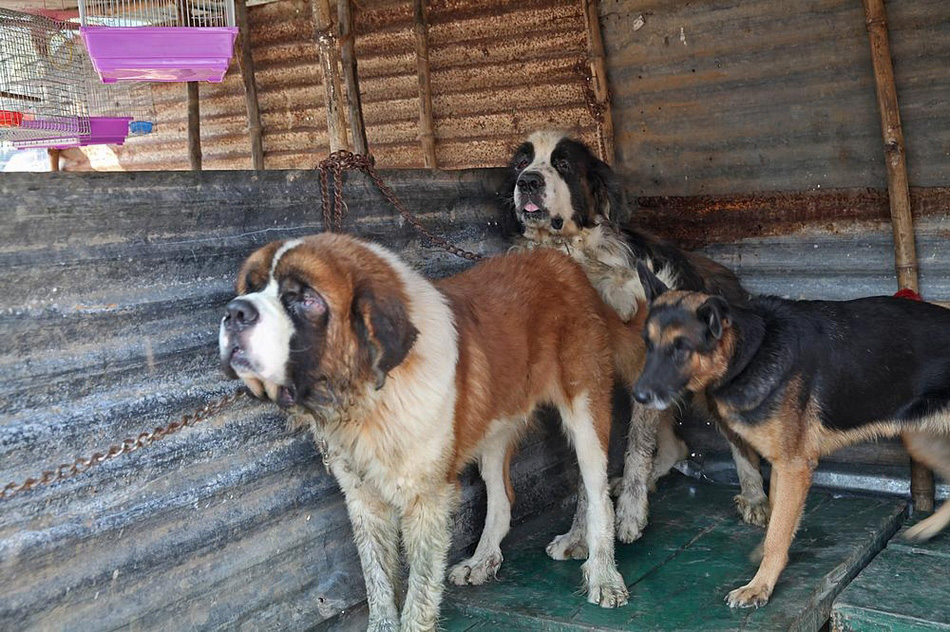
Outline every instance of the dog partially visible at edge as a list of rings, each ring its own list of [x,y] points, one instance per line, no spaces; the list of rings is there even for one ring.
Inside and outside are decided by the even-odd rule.
[[[635,265],[641,261],[673,287],[722,295],[734,301],[744,301],[748,295],[730,270],[705,257],[680,250],[673,245],[631,226],[620,181],[609,165],[597,158],[586,145],[559,132],[542,131],[532,134],[513,154],[501,196],[520,226],[522,235],[515,249],[554,248],[566,253],[580,264],[604,300],[625,320],[636,318],[646,299]],[[673,432],[675,421],[671,412],[662,413],[634,404],[616,514],[618,539],[629,543],[640,537],[648,519],[648,487],[687,454],[686,446]],[[764,492],[757,454],[726,429],[721,429],[730,443],[742,488],[735,500],[740,517],[748,523],[766,526],[770,504]],[[583,521],[583,490],[579,492],[578,513],[571,530],[547,549],[552,558],[583,557]]]
[[[722,297],[693,292],[671,291],[643,265],[639,271],[651,301],[644,334],[647,347],[647,362],[634,390],[638,401],[663,408],[686,392],[702,392],[721,421],[770,461],[772,513],[764,543],[764,558],[751,582],[730,592],[725,599],[732,608],[765,605],[788,561],[788,552],[803,512],[806,497],[818,459],[844,446],[881,437],[901,436],[909,454],[950,481],[950,310],[930,304],[895,297],[876,297],[847,301],[795,301],[757,296],[744,305],[733,305]],[[950,502],[945,502],[939,510],[906,532],[910,539],[927,540],[950,524]]]
[[[475,555],[452,570],[467,576],[493,577],[502,561],[500,545],[509,528],[511,511],[507,459],[536,407],[552,403],[560,412],[563,428],[576,452],[588,501],[585,519],[587,558],[583,568],[588,601],[610,608],[625,604],[629,593],[614,561],[614,514],[608,491],[607,458],[613,386],[617,378],[631,386],[642,366],[626,364],[630,358],[642,357],[641,320],[625,323],[602,301],[579,266],[564,254],[548,250],[494,257],[447,279],[431,283],[382,246],[335,234],[271,243],[249,256],[237,278],[238,297],[229,303],[220,327],[219,342],[222,366],[228,375],[241,378],[256,395],[304,412],[297,416],[324,445],[325,456],[344,493],[366,583],[370,630],[432,630],[437,624],[460,469],[477,460],[487,487],[489,520]],[[401,616],[396,607],[400,533],[409,568],[408,585]]]

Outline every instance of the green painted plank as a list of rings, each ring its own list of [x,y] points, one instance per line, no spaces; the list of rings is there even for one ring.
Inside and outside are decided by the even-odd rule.
[[[492,622],[496,629],[587,630],[659,629],[752,630],[816,630],[827,620],[834,596],[895,532],[904,512],[904,502],[892,499],[836,497],[817,489],[811,493],[802,527],[791,552],[791,560],[769,605],[759,610],[732,611],[722,602],[726,592],[750,579],[757,566],[747,558],[763,536],[763,530],[741,523],[733,511],[731,488],[677,476],[664,480],[652,501],[651,522],[640,542],[617,546],[618,565],[632,591],[630,604],[618,610],[606,610],[586,603],[580,593],[580,562],[553,562],[542,550],[553,535],[566,529],[569,517],[544,517],[515,530],[505,548],[506,560],[497,581],[481,587],[451,587],[445,600],[453,613],[462,613]]]
[[[834,604],[832,621],[833,629],[840,632],[877,632],[901,630],[915,631],[924,630],[950,631],[950,534],[944,532],[928,543],[914,543],[903,540],[902,533],[919,520],[921,516],[911,521],[888,543],[887,548],[870,563],[841,594]]]

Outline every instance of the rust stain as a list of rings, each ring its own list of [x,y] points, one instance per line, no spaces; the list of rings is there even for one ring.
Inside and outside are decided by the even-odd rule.
[[[791,234],[803,230],[821,227],[831,232],[838,232],[840,223],[854,220],[885,222],[890,220],[887,190],[874,189],[845,189],[794,193],[778,192],[743,195],[695,196],[654,196],[637,198],[636,224],[663,236],[686,248],[695,249],[716,243],[731,243],[745,238]],[[915,217],[950,213],[950,188],[911,188],[911,208]]]

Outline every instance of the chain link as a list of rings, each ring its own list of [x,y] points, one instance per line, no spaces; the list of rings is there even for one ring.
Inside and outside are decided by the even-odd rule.
[[[166,425],[157,427],[149,432],[142,432],[137,437],[124,439],[121,443],[112,445],[104,452],[96,452],[90,456],[77,458],[72,463],[64,463],[53,469],[43,471],[38,477],[30,477],[21,483],[13,482],[7,483],[0,492],[0,500],[7,500],[17,495],[35,488],[70,479],[120,455],[131,453],[148,446],[187,427],[196,425],[221,412],[246,394],[242,389],[230,394],[206,404],[194,412],[185,414],[181,418]]]
[[[372,156],[354,153],[347,150],[340,150],[332,153],[317,165],[316,169],[320,171],[320,177],[324,225],[329,232],[341,232],[346,205],[343,198],[342,175],[344,171],[353,170],[361,171],[369,176],[385,198],[401,215],[404,219],[429,241],[456,256],[473,262],[483,259],[481,255],[460,248],[431,232],[405,207],[392,190],[377,173]],[[332,172],[334,180],[334,204],[331,210],[328,188],[328,179]]]

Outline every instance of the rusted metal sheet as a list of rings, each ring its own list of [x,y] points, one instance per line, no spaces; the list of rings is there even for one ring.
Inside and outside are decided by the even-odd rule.
[[[738,3],[727,0],[654,2],[647,0],[616,0],[599,3],[613,97],[618,160],[633,190],[640,195],[684,195],[885,186],[884,160],[869,49],[862,7],[848,0],[754,0]],[[895,70],[912,186],[946,186],[950,151],[950,79],[945,66],[950,53],[950,14],[943,0],[888,5]]]
[[[273,239],[320,231],[319,180],[312,171],[74,174],[6,174],[0,182],[8,220],[0,224],[0,327],[0,486],[166,423],[237,386],[222,379],[216,358],[216,331],[222,307],[231,296],[235,271],[247,253]],[[0,628],[12,630],[211,629],[307,629],[363,600],[362,580],[342,500],[307,435],[287,433],[282,416],[271,406],[245,400],[201,425],[100,466],[75,479],[0,503]],[[492,172],[430,173],[405,171],[383,174],[396,193],[433,230],[465,248],[488,253],[502,249]],[[349,176],[346,183],[347,230],[389,244],[429,274],[440,275],[465,265],[461,260],[427,246],[362,176]],[[552,432],[532,433],[514,462],[515,512],[522,517],[558,502],[575,489],[567,445]],[[484,515],[484,489],[468,475],[456,524],[456,551],[473,543]]]

